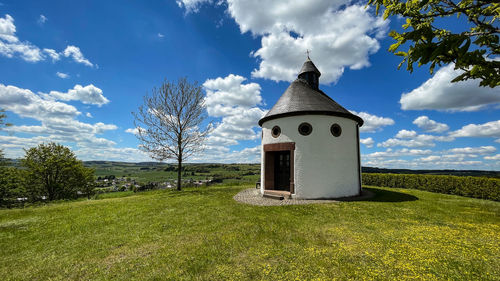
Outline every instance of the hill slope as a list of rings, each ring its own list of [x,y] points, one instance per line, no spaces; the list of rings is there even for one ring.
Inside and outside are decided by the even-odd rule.
[[[500,203],[413,190],[372,188],[377,197],[367,201],[274,207],[259,207],[240,204],[231,199],[242,187],[212,187],[200,189],[190,189],[180,192],[165,190],[138,194],[122,198],[62,203],[24,209],[0,210],[0,280],[133,279],[179,280],[190,279],[214,280],[229,279],[330,279],[334,277],[342,279],[410,279],[495,280],[500,274],[500,235]]]

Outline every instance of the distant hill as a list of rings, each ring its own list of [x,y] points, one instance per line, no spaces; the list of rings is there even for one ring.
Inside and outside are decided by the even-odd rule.
[[[478,176],[500,178],[500,171],[467,170],[455,170],[451,169],[439,170],[423,170],[401,169],[393,169],[373,167],[362,167],[362,173],[383,173],[406,174],[418,174],[441,175],[468,176]],[[168,166],[175,166],[176,164],[169,163],[171,164],[156,162],[131,162],[109,161],[83,161],[85,166],[97,168],[125,167],[132,168],[139,168],[145,167],[156,168]],[[231,164],[211,163],[186,163],[185,166],[200,166],[211,165],[207,168],[226,168],[232,165],[240,165],[235,163]],[[8,159],[9,166],[19,166],[19,159]],[[261,165],[256,163],[251,165]]]

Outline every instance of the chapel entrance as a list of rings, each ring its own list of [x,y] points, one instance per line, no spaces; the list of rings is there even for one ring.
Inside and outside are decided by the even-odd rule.
[[[284,191],[293,194],[294,192],[294,157],[295,143],[291,142],[285,143],[265,144],[264,147],[264,189],[271,191]]]
[[[279,151],[274,153],[274,175],[275,173],[274,182],[274,189],[277,190],[290,191],[290,151]]]

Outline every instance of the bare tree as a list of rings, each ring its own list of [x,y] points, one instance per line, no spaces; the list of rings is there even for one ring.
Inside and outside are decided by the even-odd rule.
[[[137,130],[136,135],[141,142],[141,149],[148,153],[152,158],[161,161],[168,159],[176,159],[178,164],[178,171],[177,190],[181,190],[181,181],[182,165],[183,161],[194,154],[202,151],[204,142],[212,127],[209,123],[203,131],[200,127],[206,117],[205,111],[204,96],[202,92],[202,87],[196,83],[190,84],[186,78],[180,78],[176,84],[166,81],[158,88],[153,88],[151,95],[144,96],[144,104],[139,107],[137,112],[132,112],[135,119],[134,124]]]

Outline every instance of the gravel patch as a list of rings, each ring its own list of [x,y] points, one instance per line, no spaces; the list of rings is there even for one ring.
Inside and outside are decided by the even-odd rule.
[[[235,195],[233,199],[241,203],[260,206],[271,206],[294,205],[312,204],[327,203],[337,203],[343,201],[359,201],[368,199],[374,196],[374,193],[367,190],[362,189],[362,194],[359,196],[343,198],[331,199],[291,199],[286,198],[282,200],[273,199],[264,197],[260,194],[260,190],[255,188],[250,188],[242,191]]]

